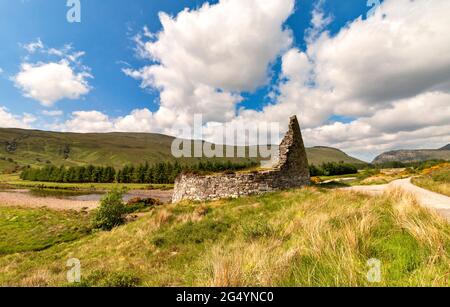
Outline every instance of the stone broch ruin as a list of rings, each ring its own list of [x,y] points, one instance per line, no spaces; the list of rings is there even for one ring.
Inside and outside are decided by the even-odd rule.
[[[267,192],[304,186],[310,184],[310,176],[307,157],[299,124],[296,115],[290,119],[289,130],[280,145],[279,152],[279,160],[277,165],[269,170],[248,173],[220,174],[207,175],[185,174],[180,175],[176,180],[172,201],[175,203],[183,200],[200,201],[215,200],[225,198],[236,198],[241,196],[266,193]]]

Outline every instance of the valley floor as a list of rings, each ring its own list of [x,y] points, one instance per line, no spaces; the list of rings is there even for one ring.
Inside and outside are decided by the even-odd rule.
[[[258,196],[204,203],[183,203],[160,206],[144,214],[134,221],[108,232],[90,232],[85,229],[90,213],[74,212],[68,217],[65,212],[49,211],[38,209],[13,209],[0,206],[0,281],[0,285],[27,286],[249,286],[450,286],[450,224],[434,212],[420,206],[416,198],[398,189],[393,189],[374,196],[348,191],[313,187]],[[66,281],[67,261],[72,258],[80,259],[82,276],[81,284],[71,284]],[[371,258],[379,262],[381,271],[380,282],[375,283],[367,278]],[[79,226],[72,221],[80,220]]]

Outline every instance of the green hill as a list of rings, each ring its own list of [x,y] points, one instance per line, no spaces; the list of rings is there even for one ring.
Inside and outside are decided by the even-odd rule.
[[[361,160],[355,158],[348,155],[344,152],[338,149],[329,147],[317,146],[318,147],[307,148],[308,160],[310,164],[319,165],[325,162],[341,162],[354,164],[363,165],[368,164]]]
[[[400,150],[387,152],[380,155],[375,158],[373,162],[375,164],[390,162],[402,162],[406,163],[411,162],[418,162],[432,160],[450,160],[450,144],[441,149],[417,150]]]
[[[69,166],[90,164],[99,165],[110,165],[116,167],[120,167],[128,163],[138,164],[143,162],[156,163],[162,161],[171,161],[176,159],[171,155],[171,148],[173,137],[159,134],[139,133],[92,133],[88,134],[53,132],[17,129],[8,129],[0,128],[0,170],[13,171],[25,165],[40,166],[48,164]],[[307,150],[309,160],[311,164],[320,164],[324,162],[341,161],[351,163],[365,163],[347,155],[339,150],[326,147],[315,147]],[[183,158],[181,162],[189,164],[198,162],[199,158]],[[233,161],[248,160],[244,158],[237,158]]]

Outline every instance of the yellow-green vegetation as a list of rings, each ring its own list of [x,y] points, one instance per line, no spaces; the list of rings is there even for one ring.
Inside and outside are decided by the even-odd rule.
[[[445,195],[450,196],[450,163],[443,163],[445,164],[438,165],[425,170],[424,171],[422,176],[414,178],[412,181],[417,186]]]
[[[0,256],[0,285],[38,286],[69,285],[66,280],[66,260],[77,257],[81,262],[82,286],[327,286],[449,286],[450,250],[450,226],[438,216],[420,207],[412,196],[395,189],[377,198],[345,191],[311,188],[295,190],[245,198],[204,203],[185,202],[157,207],[143,215],[137,220],[116,228],[109,232],[98,232],[75,241],[57,244],[45,250]],[[366,277],[368,270],[367,261],[375,257],[381,261],[382,279],[381,284],[370,284]]]
[[[408,178],[415,174],[415,171],[411,168],[402,168],[398,169],[394,169],[368,170],[362,172],[359,177],[359,181],[354,183],[353,185],[374,185],[387,184],[395,180],[403,179]]]
[[[13,162],[13,160],[9,160],[3,157],[0,157],[0,173],[3,172],[11,173],[12,172],[17,171],[18,167],[17,163]]]
[[[85,212],[78,213],[65,211],[65,212],[37,209],[28,209],[0,207],[0,255],[22,252],[39,251],[63,242],[73,241],[82,237],[90,232],[90,223],[89,214]]]
[[[356,174],[343,175],[331,176],[321,176],[312,178],[313,183],[323,186],[333,187],[346,186],[369,185],[378,185],[387,184],[395,180],[401,179],[408,178],[416,174],[415,170],[411,168],[401,168],[399,169],[365,169],[360,171]]]
[[[47,182],[29,181],[21,180],[18,174],[0,174],[0,185],[9,186],[20,188],[28,188],[51,189],[74,190],[104,191],[115,189],[137,190],[148,189],[160,189],[164,190],[173,188],[173,184],[136,184],[132,183],[128,184],[122,183],[57,183]]]

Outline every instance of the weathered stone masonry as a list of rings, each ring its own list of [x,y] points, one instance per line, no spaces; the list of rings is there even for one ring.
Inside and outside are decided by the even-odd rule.
[[[203,201],[208,200],[215,200],[223,198],[236,198],[241,196],[266,193],[267,192],[304,186],[310,184],[310,177],[307,158],[301,132],[297,118],[295,116],[290,119],[289,129],[280,146],[279,151],[279,162],[273,169],[264,171],[249,173],[223,174],[219,174],[203,176],[192,174],[185,174],[181,175],[176,179],[174,193],[172,200],[174,203],[183,200]]]

